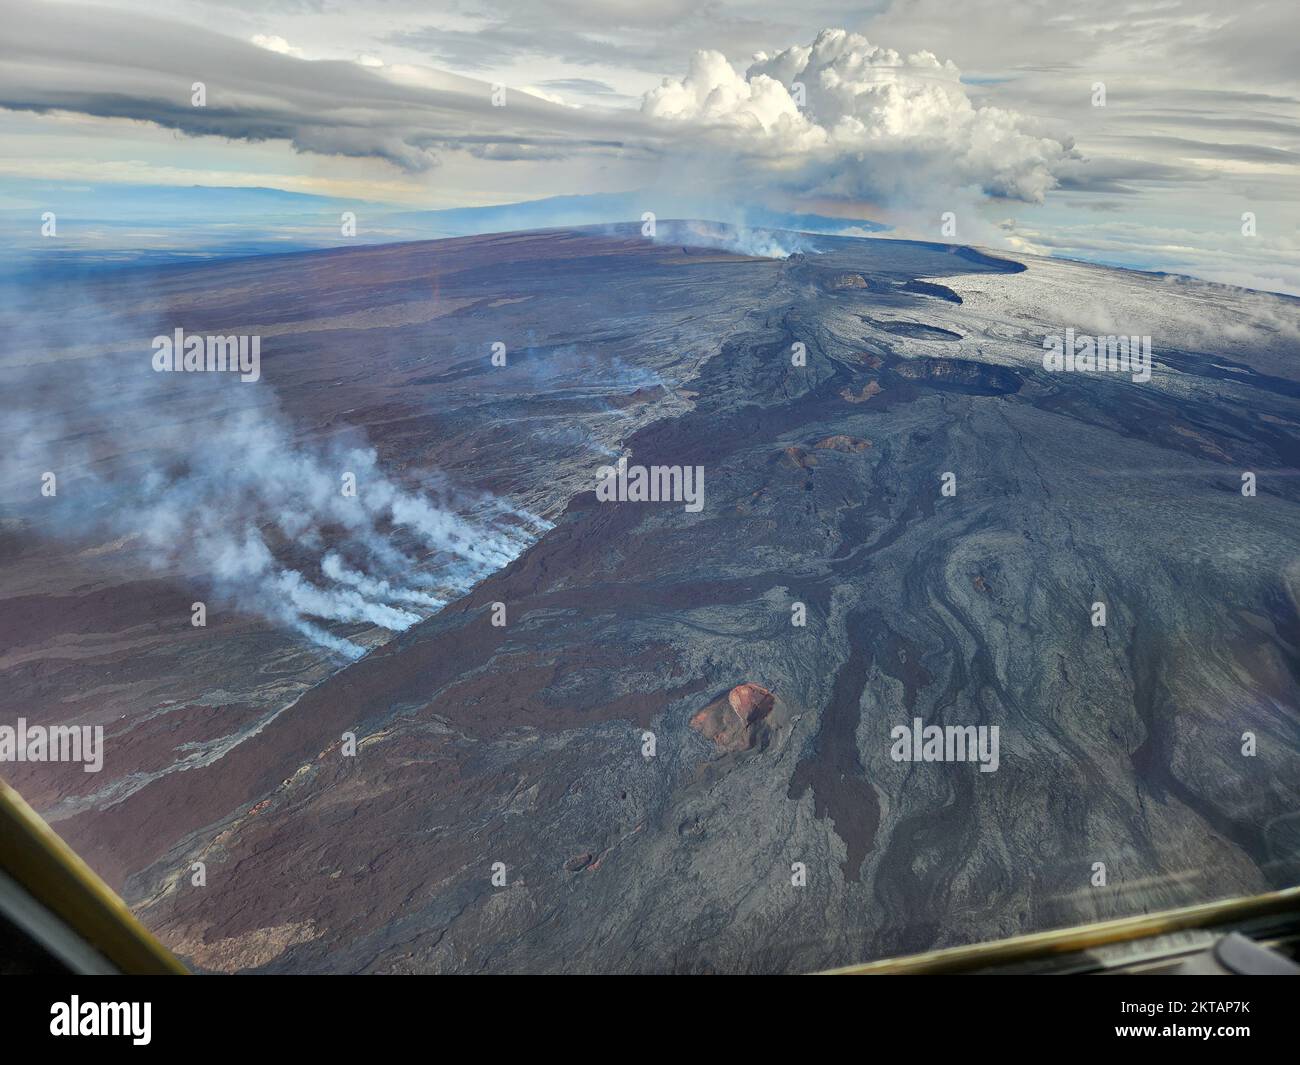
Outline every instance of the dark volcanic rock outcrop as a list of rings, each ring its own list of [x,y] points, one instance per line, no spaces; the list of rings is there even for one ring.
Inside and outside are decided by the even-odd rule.
[[[895,363],[891,368],[892,373],[907,380],[922,382],[932,387],[966,391],[982,395],[1002,395],[1017,392],[1022,382],[1018,374],[1003,367],[973,361],[943,358],[919,358]]]

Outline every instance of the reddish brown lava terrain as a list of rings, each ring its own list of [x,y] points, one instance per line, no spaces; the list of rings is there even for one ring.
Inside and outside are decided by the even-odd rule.
[[[5,335],[46,338],[9,354],[43,413],[5,468],[0,554],[0,719],[103,726],[104,771],[67,764],[6,764],[1,770],[172,947],[203,971],[791,971],[1262,889],[1296,876],[1298,484],[1262,473],[1259,497],[1243,500],[1239,472],[1300,465],[1300,390],[1292,356],[1268,346],[1232,353],[1249,374],[1180,341],[1151,386],[1043,372],[1037,306],[1059,307],[1105,280],[1114,299],[1159,281],[1066,264],[1015,265],[952,246],[828,238],[806,258],[763,260],[644,240],[631,228],[515,234],[117,273],[18,310]],[[262,335],[262,381],[234,390],[153,376],[148,339],[175,327]],[[621,457],[635,464],[704,468],[704,507],[596,499],[596,469]],[[914,721],[1001,729],[1000,767],[899,760],[890,731]],[[386,501],[368,524],[338,501],[339,474],[356,469],[361,498]],[[254,524],[275,564],[247,579],[250,542],[232,516]],[[1088,883],[1097,860],[1113,872],[1105,890]],[[39,496],[46,470],[59,472],[58,497]],[[1234,308],[1232,292],[1212,289],[1204,305]],[[1259,737],[1258,757],[1241,758],[1242,732]],[[1096,600],[1109,604],[1105,629],[1088,622]]]

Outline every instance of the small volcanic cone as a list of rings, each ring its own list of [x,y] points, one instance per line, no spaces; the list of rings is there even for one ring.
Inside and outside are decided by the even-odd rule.
[[[771,691],[753,682],[745,682],[732,689],[725,698],[719,698],[695,714],[689,725],[707,739],[712,739],[719,749],[726,752],[737,752],[766,747],[770,738],[769,718],[776,705],[776,697]]]
[[[807,469],[815,465],[817,460],[804,449],[796,446],[787,446],[782,453],[786,461],[796,468]]]
[[[812,445],[818,449],[827,449],[845,453],[856,453],[868,449],[873,446],[871,441],[842,434],[836,434],[825,438]]]
[[[876,380],[871,380],[864,385],[860,392],[854,392],[852,388],[847,386],[839,391],[839,396],[851,403],[863,403],[868,401],[874,396],[880,394],[883,390]]]
[[[833,290],[858,289],[864,289],[869,287],[867,280],[861,274],[851,273],[839,274],[830,281],[829,287]]]
[[[732,689],[728,696],[728,702],[731,708],[746,726],[767,715],[774,705],[774,696],[772,692],[752,682],[745,682]]]

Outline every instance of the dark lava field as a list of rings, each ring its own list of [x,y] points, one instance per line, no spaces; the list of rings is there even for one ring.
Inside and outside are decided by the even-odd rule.
[[[229,972],[801,971],[1266,890],[1300,878],[1300,300],[1030,256],[1015,262],[955,246],[817,236],[788,259],[754,258],[713,245],[696,226],[663,226],[654,242],[632,227],[499,235],[107,274],[75,286],[76,331],[41,306],[23,309],[23,329],[67,338],[15,356],[50,388],[84,373],[116,401],[175,423],[216,451],[230,443],[203,428],[233,391],[180,389],[160,403],[148,381],[148,337],[174,328],[261,333],[262,382],[221,386],[274,405],[303,448],[362,433],[384,474],[418,496],[430,485],[512,544],[511,557],[399,632],[356,620],[319,623],[367,652],[351,662],[230,597],[200,544],[150,562],[127,521],[78,511],[75,471],[53,509],[31,501],[42,469],[99,469],[104,483],[129,483],[150,438],[87,427],[76,399],[59,402],[66,427],[49,443],[17,452],[0,534],[0,714],[106,726],[105,771],[17,764],[6,775],[168,944],[198,969]],[[1150,335],[1153,375],[1044,370],[1043,339],[1063,332]],[[621,456],[631,465],[703,467],[704,504],[597,501],[596,470]],[[895,760],[891,730],[914,723],[999,729],[999,762]],[[321,545],[285,542],[275,548],[314,574]],[[212,598],[208,627],[190,626],[191,601]]]

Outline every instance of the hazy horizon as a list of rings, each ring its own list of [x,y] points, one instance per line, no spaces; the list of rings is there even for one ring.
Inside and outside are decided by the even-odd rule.
[[[245,5],[182,0],[162,15],[137,0],[92,5],[3,0],[10,37],[0,55],[0,136],[8,150],[0,174],[0,223],[14,248],[40,247],[42,214],[65,218],[57,234],[65,249],[205,251],[221,241],[244,241],[248,252],[343,243],[336,217],[285,217],[275,204],[232,218],[228,204],[202,203],[212,218],[151,216],[132,226],[131,203],[159,188],[264,189],[323,197],[328,207],[358,214],[352,240],[369,242],[439,235],[392,224],[392,214],[538,203],[557,197],[593,197],[553,215],[529,213],[532,226],[611,221],[608,198],[623,198],[632,211],[748,224],[751,213],[842,219],[842,234],[873,232],[1174,273],[1264,290],[1300,294],[1296,167],[1300,117],[1289,46],[1298,18],[1284,3],[1244,4],[1225,12],[1205,3],[1105,3],[1083,17],[1037,2],[1006,10],[981,1],[952,12],[938,3],[814,4],[794,13],[776,5],[660,5],[652,14],[624,1],[456,4]]]

